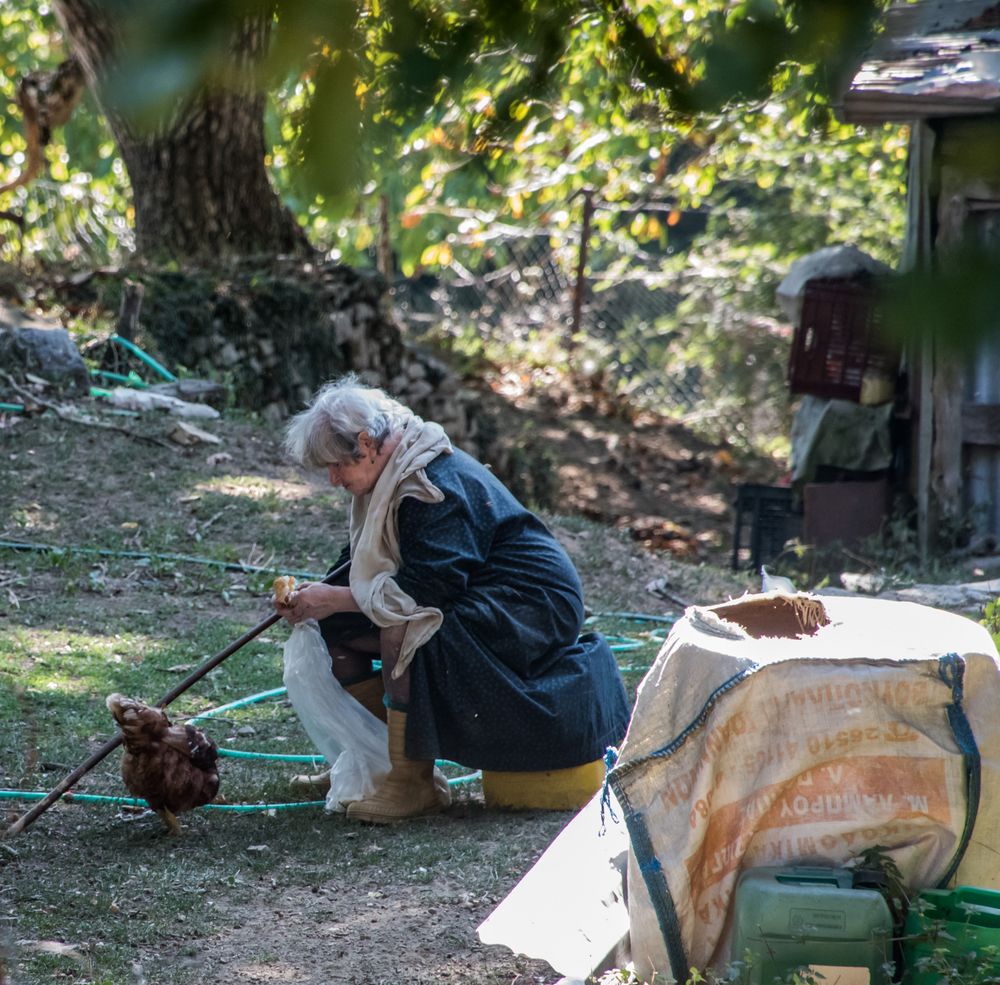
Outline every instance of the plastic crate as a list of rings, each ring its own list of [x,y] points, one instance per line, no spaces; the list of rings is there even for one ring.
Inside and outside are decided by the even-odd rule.
[[[926,890],[920,893],[908,911],[903,942],[903,985],[935,985],[943,976],[929,967],[920,968],[920,961],[931,957],[936,949],[945,949],[949,962],[959,967],[983,961],[981,950],[984,946],[1000,947],[1000,892],[974,887],[959,887],[953,890]],[[1000,957],[992,966],[993,975],[1000,975]]]
[[[801,513],[796,509],[794,494],[790,488],[757,484],[744,484],[737,487],[734,509],[735,517],[731,564],[734,571],[744,569],[759,571],[761,565],[774,561],[783,551],[787,541],[800,535],[802,526]]]
[[[881,313],[876,285],[871,279],[850,280],[818,278],[808,282],[804,291],[801,317],[793,336],[788,373],[789,387],[792,393],[876,403],[885,395],[891,397],[899,361],[898,349],[883,338]],[[879,399],[862,399],[865,389],[878,390]]]

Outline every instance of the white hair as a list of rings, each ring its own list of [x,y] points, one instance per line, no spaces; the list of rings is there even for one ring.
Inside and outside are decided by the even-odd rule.
[[[358,439],[360,432],[366,431],[379,449],[387,437],[401,430],[405,422],[413,417],[412,411],[385,393],[382,389],[363,385],[353,373],[326,384],[319,389],[306,409],[295,415],[287,426],[284,442],[285,450],[305,467],[321,469],[330,464],[342,463],[349,459],[359,460],[363,456]]]

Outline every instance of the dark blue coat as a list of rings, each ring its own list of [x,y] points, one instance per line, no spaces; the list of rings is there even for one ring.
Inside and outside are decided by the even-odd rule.
[[[440,608],[445,619],[436,634],[416,651],[412,663],[406,749],[412,759],[448,759],[472,768],[506,771],[545,770],[572,767],[597,759],[624,737],[630,711],[618,668],[606,640],[598,633],[581,634],[584,610],[580,579],[568,555],[541,520],[523,506],[489,470],[461,450],[438,456],[426,469],[429,479],[445,496],[439,504],[403,498],[397,516],[401,563],[394,579],[418,604]],[[377,630],[362,614],[342,614],[319,622],[329,645]]]
[[[584,615],[582,589],[577,572],[563,548],[539,518],[522,506],[488,469],[458,449],[452,455],[441,455],[426,468],[429,479],[445,495],[442,503],[427,504],[408,497],[401,502],[397,520],[402,563],[395,580],[417,603],[441,608],[445,620],[436,634],[418,650],[411,665],[410,713],[407,730],[407,753],[413,758],[447,758],[470,767],[498,770],[538,770],[571,767],[597,758],[623,738],[628,720],[628,704],[616,663],[605,639],[596,633],[580,636]]]

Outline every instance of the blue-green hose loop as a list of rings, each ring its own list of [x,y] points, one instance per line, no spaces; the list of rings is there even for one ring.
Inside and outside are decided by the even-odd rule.
[[[127,386],[139,389],[146,389],[151,385],[143,380],[135,373],[131,373],[127,375],[99,369],[94,369],[90,371],[91,377],[97,377],[102,379],[120,383]]]
[[[208,565],[245,573],[291,574],[298,578],[313,580],[321,580],[326,575],[310,572],[249,565],[239,562],[226,562],[208,558],[176,554],[139,551],[124,551],[98,548],[76,547],[62,547],[56,545],[0,540],[0,549],[8,549],[18,551],[34,551],[59,554],[71,554],[141,560],[159,560],[177,563]]]
[[[272,698],[284,696],[287,692],[286,687],[279,687],[251,695],[209,710],[197,716],[187,719],[187,724],[197,724],[207,719],[215,717],[225,712],[244,707]]]
[[[287,693],[286,687],[279,687],[251,695],[207,711],[186,720],[186,724],[197,724],[214,718],[226,712],[241,708],[273,698],[284,697]],[[241,751],[218,747],[219,756],[241,759],[249,759],[309,763],[315,765],[325,762],[323,755],[301,754],[285,754]],[[481,772],[475,771],[466,775],[447,780],[450,786],[468,783],[480,778]],[[446,760],[440,760],[436,762],[437,767],[448,766],[463,769],[462,765]]]
[[[164,367],[152,357],[139,347],[130,341],[116,334],[111,336],[109,340],[121,346],[134,355],[160,375],[168,382],[172,382],[176,381],[177,377]]]
[[[12,403],[0,402],[0,412],[24,413],[25,409],[24,405]]]
[[[245,813],[263,811],[289,810],[316,807],[325,807],[325,800],[246,804],[206,804],[200,809]],[[149,805],[144,799],[109,795],[85,794],[68,791],[61,798],[64,802],[111,804],[149,809]],[[47,797],[48,793],[44,791],[23,791],[11,789],[0,789],[0,800],[37,801]],[[477,771],[468,775],[447,780],[450,787],[473,782],[481,778],[481,773]]]
[[[246,751],[229,749],[224,747],[218,747],[218,754],[223,757],[250,760],[256,759],[261,760],[304,763],[314,765],[324,762],[324,757],[319,754],[282,754]]]
[[[644,633],[644,638],[639,638],[615,634],[604,634],[613,653],[621,653],[637,650],[654,643],[663,643],[677,617],[652,615],[630,612],[594,612],[585,621],[585,625],[591,625],[602,619],[612,619],[620,621],[650,622],[663,624]],[[620,672],[645,672],[652,664],[619,666]]]
[[[658,622],[671,625],[677,621],[677,617],[672,616],[654,615],[630,612],[609,611],[611,612],[593,612],[585,621],[586,624],[598,619],[620,619],[629,621],[650,622]]]
[[[296,809],[310,807],[325,806],[325,800],[279,803],[245,804],[206,804],[202,809],[242,813],[258,811]],[[81,794],[70,791],[62,795],[62,800],[66,802],[95,803],[105,803],[144,808],[148,808],[147,801],[137,798],[90,794]],[[47,796],[47,792],[22,791],[7,789],[0,789],[0,799],[27,801],[40,800]]]
[[[248,706],[272,698],[284,696],[287,692],[286,688],[280,687],[252,695],[207,711],[200,715],[186,720],[187,724],[195,725],[214,718],[226,712]],[[314,765],[324,762],[324,757],[319,754],[285,754],[239,751],[219,746],[219,756],[241,759],[253,759],[305,763]]]

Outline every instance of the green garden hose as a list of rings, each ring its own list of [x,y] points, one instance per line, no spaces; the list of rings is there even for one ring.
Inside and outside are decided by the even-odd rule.
[[[206,810],[215,810],[242,813],[270,810],[286,810],[326,805],[324,800],[282,803],[260,804],[207,804],[202,807]],[[106,803],[148,808],[145,800],[128,797],[67,792],[61,799],[66,802],[97,803]],[[47,796],[47,792],[22,791],[7,789],[0,789],[0,800],[8,800],[29,801],[40,800]]]
[[[178,563],[187,563],[213,566],[246,573],[276,573],[278,568],[249,565],[239,562],[227,562],[203,557],[166,553],[138,551],[124,551],[100,548],[70,547],[36,543],[0,540],[0,549],[61,554],[73,554],[141,560],[160,560]],[[281,573],[312,580],[321,580],[324,575],[311,572],[280,569]]]
[[[134,355],[160,375],[164,379],[169,382],[175,382],[178,378],[142,349],[130,341],[116,334],[110,336],[109,341],[116,343]]]

